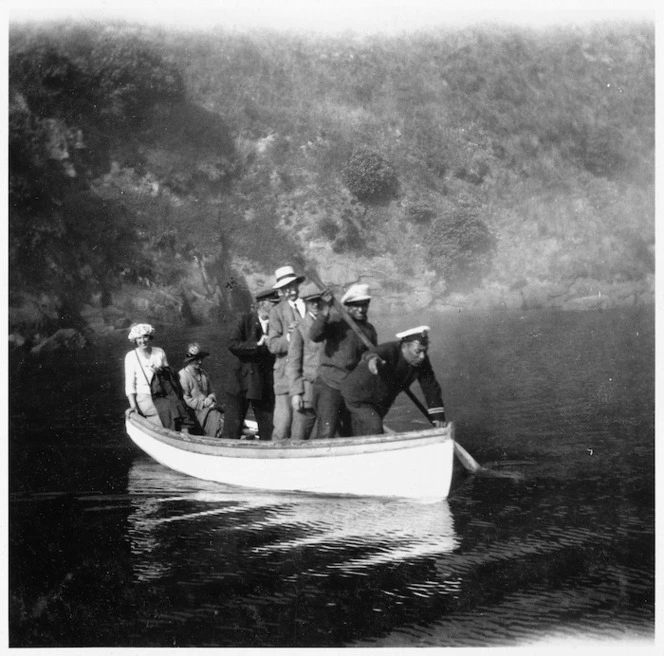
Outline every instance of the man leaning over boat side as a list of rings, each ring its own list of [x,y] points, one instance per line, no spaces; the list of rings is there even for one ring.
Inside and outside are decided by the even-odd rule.
[[[374,435],[384,433],[383,420],[399,393],[408,389],[414,381],[418,380],[424,394],[430,419],[435,426],[440,427],[445,426],[445,414],[441,389],[428,357],[429,337],[429,326],[420,326],[396,334],[397,340],[381,344],[373,351],[365,353],[359,365],[342,383],[341,392],[350,413],[352,430],[353,435]]]
[[[280,302],[272,308],[269,318],[268,349],[275,356],[274,371],[274,387],[275,401],[272,440],[283,440],[291,437],[292,411],[290,400],[288,380],[286,374],[286,366],[291,334],[295,327],[304,317],[306,313],[304,302],[299,297],[299,284],[304,281],[304,276],[297,276],[291,266],[284,266],[277,269],[275,274],[276,282],[273,287],[279,294],[281,298]]]
[[[319,372],[313,387],[313,400],[317,421],[317,439],[327,439],[335,437],[337,430],[340,436],[351,435],[350,417],[340,390],[344,379],[356,368],[367,348],[365,344],[337,311],[331,312],[332,294],[326,290],[323,295],[321,308],[310,330],[310,338],[315,342],[323,342]],[[371,298],[369,286],[365,284],[354,284],[344,294],[341,301],[350,316],[372,344],[377,344],[376,328],[367,320],[369,306]]]
[[[224,395],[224,404],[225,416],[222,438],[241,438],[244,419],[251,404],[258,426],[258,432],[261,440],[270,440],[273,428],[274,395],[273,382],[274,357],[269,351],[267,346],[269,315],[274,303],[278,302],[278,295],[275,290],[269,289],[258,292],[255,296],[254,308],[239,317],[229,338],[228,348],[235,357],[231,378]]]
[[[318,373],[323,344],[314,342],[309,338],[309,331],[319,311],[322,293],[313,282],[309,282],[300,289],[300,298],[304,301],[307,312],[304,318],[296,327],[291,334],[286,367],[286,373],[289,385],[290,398],[293,414],[291,429],[291,440],[305,440],[310,438],[315,425],[316,417],[313,405],[313,384]]]

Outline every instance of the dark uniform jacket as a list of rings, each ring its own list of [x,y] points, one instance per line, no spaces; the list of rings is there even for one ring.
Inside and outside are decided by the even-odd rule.
[[[341,386],[342,395],[349,406],[367,404],[374,406],[382,418],[385,416],[398,394],[409,387],[417,379],[423,391],[431,420],[444,420],[444,412],[441,388],[436,378],[429,359],[428,355],[419,367],[413,367],[407,363],[401,352],[401,342],[395,341],[381,344],[374,350],[385,363],[378,368],[378,375],[372,374],[368,368],[368,357],[365,356],[355,370],[348,375]]]
[[[230,335],[228,348],[237,358],[233,365],[233,375],[226,389],[229,394],[244,395],[247,399],[266,400],[273,396],[273,376],[274,356],[269,352],[266,343],[258,347],[257,343],[264,334],[258,315],[254,310],[241,316]]]

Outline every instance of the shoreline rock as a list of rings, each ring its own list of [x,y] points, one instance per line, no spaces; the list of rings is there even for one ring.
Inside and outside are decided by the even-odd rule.
[[[219,297],[189,299],[190,295],[173,288],[144,288],[126,287],[118,292],[110,305],[103,307],[95,300],[81,306],[79,315],[83,326],[80,330],[70,327],[58,326],[56,305],[44,296],[21,295],[18,304],[10,308],[8,341],[11,349],[26,349],[35,356],[58,349],[80,348],[96,337],[108,336],[127,329],[134,320],[146,320],[161,326],[174,325],[202,325],[214,322],[226,323],[250,301],[249,287],[254,288],[246,279],[238,288],[238,298],[231,303]],[[654,276],[643,280],[608,283],[586,279],[573,281],[568,284],[560,282],[524,281],[511,287],[496,283],[487,283],[484,287],[468,293],[440,294],[439,286],[424,287],[421,280],[403,280],[400,290],[394,290],[391,281],[383,287],[379,278],[372,279],[373,296],[372,311],[379,315],[392,314],[408,315],[420,312],[459,312],[463,310],[496,311],[523,311],[549,309],[564,311],[602,311],[614,308],[655,305]],[[269,276],[260,275],[256,280],[251,281],[264,287],[269,281]]]

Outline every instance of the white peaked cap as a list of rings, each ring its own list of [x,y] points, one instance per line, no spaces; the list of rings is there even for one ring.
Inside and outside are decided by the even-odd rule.
[[[397,339],[404,341],[405,340],[422,338],[423,339],[428,339],[428,334],[430,330],[430,326],[423,325],[400,332],[396,334]]]

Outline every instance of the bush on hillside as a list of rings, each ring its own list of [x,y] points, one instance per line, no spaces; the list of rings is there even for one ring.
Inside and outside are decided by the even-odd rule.
[[[82,69],[57,50],[48,46],[38,46],[27,50],[11,53],[9,60],[9,81],[11,92],[20,92],[32,112],[43,117],[61,114],[66,110],[69,114],[80,115],[92,108],[95,98],[93,81]]]
[[[320,220],[318,224],[318,228],[322,236],[331,242],[331,247],[334,253],[346,253],[354,251],[363,251],[366,255],[366,243],[361,230],[355,222],[348,219],[345,213],[337,219],[327,216]]]
[[[378,153],[366,147],[357,147],[352,153],[350,157],[343,166],[342,177],[344,183],[354,196],[364,202],[376,202],[388,199],[396,195],[398,188],[398,181],[396,173],[392,165]]]
[[[432,224],[428,232],[428,258],[431,265],[445,280],[449,291],[472,288],[478,284],[491,267],[492,256],[495,250],[495,239],[483,221],[477,217],[475,210],[468,208],[461,208],[453,211],[450,215],[437,218]]]
[[[31,46],[11,54],[9,64],[10,87],[23,95],[31,111],[42,117],[67,115],[67,122],[88,121],[97,116],[106,122],[133,124],[140,121],[155,103],[183,101],[185,96],[183,80],[177,68],[162,58],[150,48],[138,43],[105,40],[83,56],[78,56],[75,60],[53,47],[46,45]]]
[[[626,154],[629,150],[624,144],[624,137],[619,129],[609,128],[589,130],[581,135],[573,151],[580,161],[581,165],[587,170],[597,176],[611,179],[620,176],[626,168],[628,163]]]

